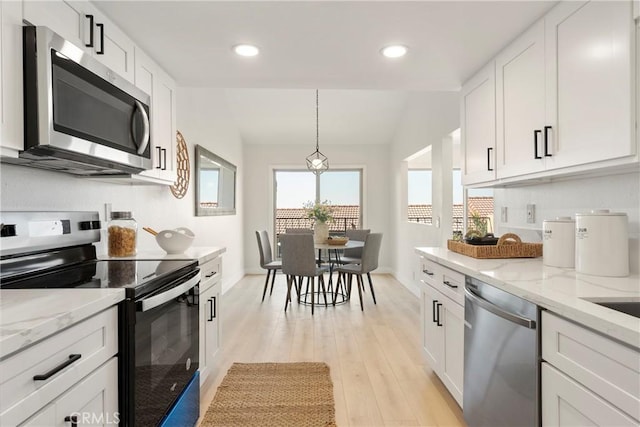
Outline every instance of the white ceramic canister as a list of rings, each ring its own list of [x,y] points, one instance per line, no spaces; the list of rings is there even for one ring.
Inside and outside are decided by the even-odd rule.
[[[629,247],[628,218],[626,213],[618,213],[607,210],[594,210],[588,213],[582,213],[576,214],[576,272],[581,273],[600,276],[621,277],[629,275]]]
[[[543,220],[543,264],[549,266],[567,268],[573,268],[575,264],[575,220],[569,217],[557,217],[555,220]]]

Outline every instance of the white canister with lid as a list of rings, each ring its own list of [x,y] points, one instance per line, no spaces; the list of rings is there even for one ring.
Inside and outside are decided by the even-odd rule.
[[[567,268],[573,268],[575,264],[575,220],[569,217],[557,217],[555,220],[543,220],[543,264],[549,266]]]
[[[628,218],[626,213],[611,212],[607,210],[592,210],[591,212],[576,214],[576,272],[592,275],[616,277],[629,276],[629,249]]]

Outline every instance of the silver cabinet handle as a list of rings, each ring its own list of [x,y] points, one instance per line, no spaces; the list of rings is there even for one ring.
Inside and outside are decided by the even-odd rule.
[[[141,311],[144,312],[154,308],[181,295],[198,284],[201,278],[199,273],[187,281],[160,294],[143,300],[141,302]]]
[[[475,293],[467,287],[465,288],[466,297],[479,306],[492,313],[502,318],[522,326],[532,329],[536,329],[536,322],[534,321],[506,311],[486,300]]]
[[[141,102],[135,99],[135,104],[140,111],[143,117],[144,129],[143,137],[138,149],[137,154],[143,154],[149,143],[150,139],[150,123],[148,115]],[[132,125],[133,128],[133,122]]]

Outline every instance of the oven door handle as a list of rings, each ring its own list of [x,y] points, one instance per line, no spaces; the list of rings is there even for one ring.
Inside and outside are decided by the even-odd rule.
[[[139,307],[138,311],[145,312],[169,301],[185,293],[190,289],[196,286],[200,281],[200,273],[185,282],[166,291],[158,295],[142,300]]]

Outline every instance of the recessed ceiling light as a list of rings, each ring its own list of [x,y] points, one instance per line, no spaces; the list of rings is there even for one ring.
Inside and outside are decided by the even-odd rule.
[[[250,57],[258,55],[259,51],[258,47],[248,44],[242,44],[238,45],[236,45],[233,49],[235,53],[241,56]]]
[[[404,56],[407,52],[407,47],[402,45],[392,45],[384,47],[382,50],[381,48],[381,52],[385,57],[392,58],[398,58]]]

